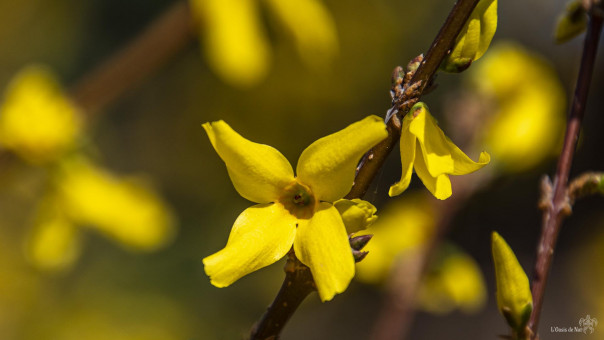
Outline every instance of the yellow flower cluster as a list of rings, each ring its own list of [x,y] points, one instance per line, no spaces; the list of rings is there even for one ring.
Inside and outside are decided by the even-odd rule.
[[[271,56],[269,43],[264,28],[261,24],[260,1],[256,0],[191,0],[192,8],[200,23],[200,35],[204,53],[212,69],[228,84],[245,87],[254,85],[264,78],[268,71]],[[293,37],[301,55],[306,62],[312,65],[321,65],[331,60],[337,53],[338,43],[335,25],[329,12],[320,0],[298,0],[294,1],[264,0],[264,4]]]
[[[55,77],[47,68],[40,66],[31,66],[18,73],[8,87],[0,111],[0,146],[13,152],[33,165],[44,165],[48,173],[48,181],[34,221],[34,227],[27,241],[26,249],[27,257],[37,266],[47,269],[65,269],[78,258],[81,248],[80,225],[96,230],[130,249],[139,250],[153,250],[169,241],[175,225],[170,210],[151,186],[136,178],[122,179],[97,166],[83,154],[81,141],[82,123],[78,108],[67,98]]]

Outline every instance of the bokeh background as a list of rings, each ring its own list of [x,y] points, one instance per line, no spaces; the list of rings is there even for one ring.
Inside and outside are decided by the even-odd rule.
[[[82,246],[76,258],[60,268],[44,268],[27,254],[41,198],[47,190],[50,169],[10,154],[0,163],[0,339],[243,339],[278,291],[283,277],[283,261],[247,276],[225,289],[214,288],[204,274],[201,259],[224,247],[234,219],[251,204],[237,194],[200,124],[222,118],[246,138],[276,147],[294,164],[302,150],[312,142],[370,114],[384,115],[390,104],[389,90],[391,69],[426,51],[454,2],[432,0],[320,1],[330,26],[316,36],[334,35],[316,45],[300,43],[305,34],[294,31],[266,0],[252,1],[266,44],[265,69],[256,80],[238,82],[211,59],[207,35],[200,34],[155,73],[92,116],[83,114],[86,153],[115,178],[138,176],[155,193],[173,219],[174,232],[152,249],[139,249],[101,228],[77,227]],[[497,230],[514,249],[530,278],[541,219],[538,207],[540,176],[554,172],[555,151],[538,147],[531,151],[537,161],[513,171],[523,160],[515,160],[508,166],[495,165],[482,185],[451,220],[448,239],[475,261],[484,278],[486,301],[469,314],[455,310],[446,313],[418,312],[409,339],[494,339],[508,330],[494,302],[494,277],[490,252],[490,231]],[[0,88],[5,89],[20,69],[32,63],[48,65],[66,89],[127,44],[175,1],[162,0],[148,1],[5,0],[0,2]],[[592,197],[579,201],[562,229],[541,320],[541,331],[545,338],[578,339],[586,335],[551,333],[550,327],[578,326],[579,319],[588,315],[604,321],[604,197]],[[536,126],[549,123],[565,113],[578,70],[582,37],[559,46],[553,43],[553,30],[565,0],[500,1],[498,28],[492,46],[510,42],[541,58],[556,78],[534,86],[547,92],[556,80],[566,101],[557,96],[557,107]],[[367,339],[386,295],[383,285],[353,281],[347,291],[326,304],[312,294],[284,329],[283,339]],[[437,88],[424,98],[447,134],[475,159],[481,149],[491,150],[481,141],[487,125],[477,124],[474,131],[461,123],[466,112],[477,115],[476,121],[486,120],[484,111],[497,112],[496,93],[480,90],[482,74],[475,71],[489,56],[489,52],[466,72],[458,75],[439,74]],[[585,121],[572,174],[604,169],[603,56],[598,54]],[[400,160],[394,151],[366,197],[380,209],[408,196],[427,192],[416,177],[409,192],[396,199],[387,198],[388,187],[400,178]],[[536,65],[519,72],[518,88],[525,82]],[[602,338],[604,328],[601,324],[591,338]],[[503,61],[499,70],[516,67]]]

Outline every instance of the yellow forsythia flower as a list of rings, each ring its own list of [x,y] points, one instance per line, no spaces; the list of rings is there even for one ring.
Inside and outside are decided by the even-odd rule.
[[[194,14],[199,18],[203,49],[211,68],[225,81],[236,86],[252,86],[264,78],[268,70],[271,56],[270,49],[263,26],[258,0],[190,0]],[[267,7],[292,34],[303,59],[312,64],[320,64],[331,59],[337,52],[338,44],[335,25],[331,16],[320,0],[299,0],[293,1],[265,0]]]
[[[305,149],[299,158],[295,177],[291,165],[281,153],[270,146],[254,143],[242,137],[223,121],[202,124],[213,147],[226,164],[229,175],[238,193],[243,197],[258,204],[244,210],[235,221],[225,249],[203,259],[205,270],[213,285],[220,287],[228,286],[246,274],[271,264],[283,257],[293,247],[297,258],[310,269],[322,301],[331,300],[335,294],[343,292],[354,275],[355,267],[346,229],[338,211],[332,203],[345,196],[352,186],[357,163],[364,153],[387,136],[386,128],[382,119],[376,116],[370,116],[338,132],[318,140]]]
[[[496,295],[499,310],[506,319],[511,328],[517,331],[522,331],[528,322],[532,309],[532,296],[528,279],[525,273],[512,250],[502,237],[497,233],[493,231],[492,238],[492,252],[495,270],[497,290]]]
[[[77,108],[69,101],[51,71],[41,66],[29,66],[18,73],[13,79],[6,90],[4,101],[0,109],[0,144],[4,147],[12,150],[28,161],[38,163],[54,160],[73,147],[79,135],[81,126]]]
[[[348,233],[353,233],[365,229],[377,220],[378,216],[374,214],[378,211],[375,206],[369,202],[359,199],[354,199],[350,200],[346,199],[341,199],[333,203],[335,207],[338,210]]]
[[[483,306],[486,301],[486,289],[483,277],[480,268],[474,259],[467,254],[459,250],[452,246],[447,246],[441,252],[447,253],[438,262],[429,272],[426,276],[420,288],[418,301],[422,309],[433,313],[447,313],[452,311],[457,308],[464,312],[470,313],[475,312]]]
[[[487,50],[495,33],[497,26],[497,0],[481,0],[476,6],[465,25],[462,29],[451,52],[443,61],[441,65],[441,69],[447,72],[459,72],[463,71],[469,67],[473,61],[478,60]]]
[[[566,105],[565,92],[553,69],[542,60],[515,44],[508,43],[496,45],[477,67],[472,69],[471,78],[481,94],[494,99],[495,109],[485,127],[483,141],[496,163],[507,171],[520,172],[533,168],[559,149],[560,136],[563,135],[564,113]]]
[[[89,227],[117,241],[128,248],[135,250],[153,250],[166,244],[171,238],[173,231],[173,216],[158,194],[140,180],[130,180],[118,178],[111,174],[97,167],[86,158],[68,159],[64,162],[62,176],[58,179],[59,195],[65,214],[75,223]]]
[[[452,192],[449,175],[461,175],[468,174],[477,170],[489,163],[491,157],[485,151],[480,154],[478,162],[474,162],[455,145],[443,132],[438,126],[436,121],[431,115],[426,105],[420,102],[415,105],[403,119],[401,131],[400,148],[402,167],[402,173],[401,180],[390,187],[389,196],[397,196],[407,189],[410,183],[413,168],[426,187],[436,198],[443,200],[451,196]]]

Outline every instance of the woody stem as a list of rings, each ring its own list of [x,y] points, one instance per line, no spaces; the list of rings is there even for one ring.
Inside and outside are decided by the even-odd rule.
[[[532,291],[534,306],[528,326],[533,331],[533,340],[537,337],[540,315],[544,298],[545,289],[553,258],[554,250],[563,220],[569,213],[569,202],[567,194],[569,175],[585,109],[586,102],[593,71],[603,19],[596,11],[590,11],[590,19],[585,38],[579,74],[567,124],[563,148],[558,161],[553,183],[553,192],[543,204],[544,208],[541,234],[537,249],[537,257],[532,285]]]
[[[392,103],[392,109],[397,109],[400,105],[414,96],[419,98],[445,58],[454,45],[456,39],[479,0],[458,0],[454,6],[426,54],[425,58],[416,71],[411,83],[420,83],[419,92],[412,95],[404,95]],[[299,289],[299,283],[289,283],[292,278],[290,274],[287,274],[283,286],[273,302],[261,319],[257,322],[252,330],[252,339],[274,339],[278,337],[286,322],[296,310],[299,304],[313,290]],[[362,198],[384,162],[400,138],[400,118],[408,112],[399,112],[399,116],[395,116],[387,123],[388,137],[373,148],[365,155],[357,170],[354,184],[346,198]],[[289,292],[292,288],[288,287],[297,287],[295,292]],[[291,308],[282,308],[278,306],[291,306]],[[273,322],[278,319],[284,322]],[[295,275],[293,280],[297,280]]]

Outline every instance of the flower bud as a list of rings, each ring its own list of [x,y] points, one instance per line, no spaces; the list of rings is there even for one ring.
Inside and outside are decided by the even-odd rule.
[[[565,10],[559,18],[556,26],[554,38],[556,43],[560,44],[570,40],[585,31],[587,24],[587,14],[580,0],[575,0],[568,4]]]
[[[339,212],[344,223],[348,233],[353,233],[365,229],[369,226],[379,217],[375,214],[377,210],[375,206],[368,202],[360,199],[354,199],[350,200],[344,199],[340,199],[333,204]]]
[[[497,25],[497,0],[481,0],[476,6],[457,38],[455,45],[451,52],[443,61],[440,67],[444,72],[458,73],[463,71],[469,67],[473,61],[477,60],[486,52],[495,33]]]
[[[497,290],[496,294],[498,307],[504,317],[511,328],[518,332],[522,332],[528,322],[533,307],[529,281],[525,273],[512,250],[502,237],[498,233],[492,232],[492,252],[495,270]]]

